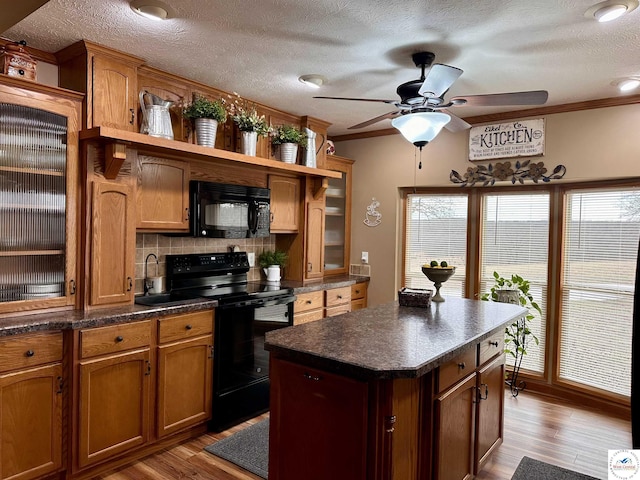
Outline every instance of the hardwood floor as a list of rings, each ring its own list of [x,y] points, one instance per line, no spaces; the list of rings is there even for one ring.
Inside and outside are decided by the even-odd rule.
[[[602,479],[607,479],[608,449],[631,449],[630,423],[626,420],[611,417],[593,409],[562,403],[557,400],[525,392],[514,398],[507,391],[505,399],[505,435],[504,442],[476,478],[484,480],[509,480],[524,455]],[[207,480],[260,480],[260,478],[204,451],[204,447],[266,417],[267,413],[219,434],[210,433],[161,452],[114,472],[95,477],[100,480],[174,480],[178,479]]]

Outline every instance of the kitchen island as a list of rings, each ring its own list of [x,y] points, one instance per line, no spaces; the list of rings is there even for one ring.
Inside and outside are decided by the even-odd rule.
[[[516,305],[451,298],[427,308],[402,307],[395,302],[268,333],[264,347],[271,352],[271,391],[269,480],[318,479],[372,480],[451,479],[472,478],[502,439],[504,360],[503,347],[504,327],[527,312]]]

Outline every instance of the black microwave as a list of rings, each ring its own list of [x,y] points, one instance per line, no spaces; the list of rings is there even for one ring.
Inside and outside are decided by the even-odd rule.
[[[269,236],[270,218],[270,190],[265,188],[197,181],[190,181],[190,205],[191,209],[190,226],[190,231],[193,236],[202,237],[237,239]]]

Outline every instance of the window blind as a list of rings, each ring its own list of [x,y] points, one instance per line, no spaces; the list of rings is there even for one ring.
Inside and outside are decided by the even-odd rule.
[[[494,283],[494,272],[505,278],[511,278],[511,274],[516,274],[531,282],[530,292],[543,312],[542,319],[534,310],[535,318],[530,321],[529,327],[539,340],[539,346],[531,340],[521,364],[521,368],[537,372],[544,372],[546,307],[549,229],[549,194],[544,192],[532,194],[507,193],[503,194],[485,194],[482,198],[483,205],[480,262],[481,281],[480,295],[489,292]],[[507,355],[507,362],[512,364],[513,356]]]
[[[577,190],[568,192],[566,197],[565,232],[561,308],[559,378],[623,395],[630,395],[631,346],[634,282],[640,232],[640,193],[635,189],[596,190]]]
[[[456,267],[456,272],[441,288],[441,295],[460,297],[464,296],[465,284],[467,228],[468,196],[464,194],[448,195],[435,195],[411,194],[407,196],[406,223],[405,274],[405,286],[413,288],[428,288],[436,291],[433,285],[421,271],[422,266],[434,260],[439,262],[445,261],[450,265]]]

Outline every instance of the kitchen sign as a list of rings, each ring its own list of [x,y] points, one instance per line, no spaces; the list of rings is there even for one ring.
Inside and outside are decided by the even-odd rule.
[[[544,156],[544,119],[536,119],[534,120],[524,120],[474,127],[470,130],[469,139],[469,161],[477,161],[501,158],[508,158],[528,156]]]

